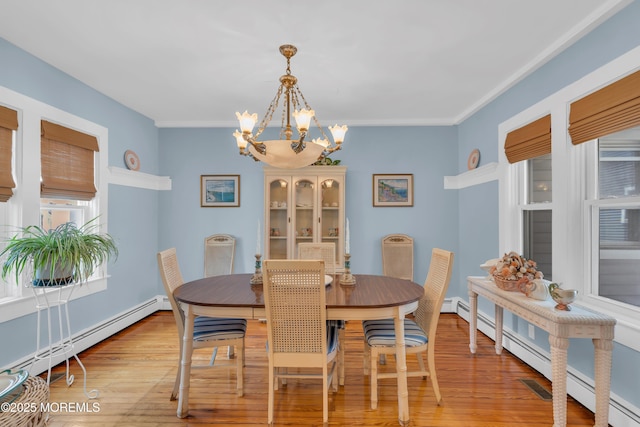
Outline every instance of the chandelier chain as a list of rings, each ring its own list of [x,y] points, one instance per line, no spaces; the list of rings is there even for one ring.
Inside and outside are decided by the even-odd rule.
[[[324,139],[328,139],[319,122],[315,114],[312,118],[315,124],[320,131],[321,134]],[[311,110],[311,108],[299,88],[297,84],[295,87],[296,91],[304,102],[305,108]]]
[[[283,86],[281,85],[278,90],[275,96],[271,102],[264,116],[259,125],[254,138],[257,138],[264,130],[268,124],[271,120],[274,113],[278,106],[279,100],[282,94]]]

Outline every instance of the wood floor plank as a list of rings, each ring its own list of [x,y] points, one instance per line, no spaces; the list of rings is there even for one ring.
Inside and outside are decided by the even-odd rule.
[[[178,367],[179,342],[172,312],[158,312],[80,354],[88,372],[87,387],[99,389],[100,395],[94,402],[83,395],[82,372],[75,362],[70,363],[77,381],[68,388],[63,378],[51,384],[51,402],[99,404],[99,411],[59,411],[51,413],[48,427],[106,426],[148,427],[187,426],[264,426],[267,419],[267,356],[265,348],[266,326],[258,321],[249,321],[246,344],[246,364],[244,378],[245,396],[237,397],[235,390],[235,369],[192,370],[190,399],[190,416],[185,419],[176,418],[177,402],[169,400]],[[541,399],[521,382],[521,378],[534,379],[546,389],[552,390],[549,381],[506,351],[496,356],[492,341],[482,334],[478,335],[478,353],[470,355],[468,323],[455,314],[443,314],[440,320],[436,345],[436,365],[443,405],[437,407],[431,385],[420,378],[409,378],[411,426],[454,427],[536,427],[552,425],[552,403]],[[357,426],[378,427],[397,426],[397,397],[394,379],[380,381],[378,410],[371,410],[369,400],[369,379],[362,373],[362,328],[360,322],[348,322],[346,333],[346,378],[344,387],[331,397],[329,426]],[[275,426],[320,426],[322,419],[321,382],[306,380],[289,380],[288,384],[275,393]],[[567,418],[569,427],[593,426],[595,415],[569,397]],[[209,350],[199,349],[193,363],[207,364],[211,354]],[[395,370],[393,358],[379,370]],[[217,355],[220,361],[226,359],[226,350],[222,348]],[[415,356],[407,360],[409,368],[417,366]],[[54,373],[65,372],[63,364],[54,368]]]

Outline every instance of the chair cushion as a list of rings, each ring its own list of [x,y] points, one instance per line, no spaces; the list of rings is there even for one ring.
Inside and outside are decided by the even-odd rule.
[[[335,326],[339,328],[340,329],[344,329],[345,327],[345,323],[347,323],[343,320],[327,320],[327,327]]]
[[[211,318],[213,317],[199,316],[194,319],[194,340],[203,341],[215,339],[216,340],[233,339],[245,337],[247,322],[245,319]]]
[[[338,336],[339,332],[338,331],[339,327],[336,325],[330,325],[332,326],[327,325],[327,352],[330,353],[336,350],[338,346]]]
[[[363,321],[363,327],[365,339],[370,346],[395,346],[395,328],[393,319],[383,319],[381,320],[371,320]],[[405,343],[406,347],[411,347],[420,346],[426,344],[428,340],[426,333],[412,319],[404,319]]]

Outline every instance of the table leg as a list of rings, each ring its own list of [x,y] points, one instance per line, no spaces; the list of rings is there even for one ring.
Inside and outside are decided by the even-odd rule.
[[[611,339],[593,339],[595,354],[595,398],[596,402],[595,413],[595,423],[594,427],[607,427],[608,423],[610,384],[610,380],[613,344]]]
[[[397,380],[398,402],[398,411],[399,409],[398,419],[401,426],[405,426],[409,425],[410,418],[409,414],[408,397],[407,371],[406,360],[406,353],[404,333],[404,314],[401,308],[397,307],[394,318],[394,322],[396,338],[396,358]]]
[[[549,339],[551,350],[552,380],[553,412],[554,423],[552,427],[566,427],[567,417],[566,411],[567,407],[566,387],[567,379],[566,371],[567,363],[567,351],[569,344],[569,339],[556,336],[550,335]]]
[[[469,325],[470,331],[469,330],[470,341],[470,345],[469,345],[471,353],[475,354],[477,350],[477,306],[478,304],[477,299],[478,295],[470,289],[469,291],[470,313]]]
[[[189,412],[188,407],[188,399],[190,384],[190,373],[191,367],[193,346],[194,314],[190,305],[186,304],[182,306],[185,314],[185,320],[183,336],[183,347],[181,365],[181,373],[179,393],[179,397],[177,415],[179,418],[183,418],[187,417]]]
[[[502,344],[503,336],[503,309],[501,306],[495,305],[495,329],[496,333],[495,338],[495,350],[497,355],[501,354],[503,348]]]

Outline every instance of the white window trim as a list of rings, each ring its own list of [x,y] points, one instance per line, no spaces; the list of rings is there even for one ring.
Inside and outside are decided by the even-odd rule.
[[[580,294],[577,304],[615,317],[617,321],[615,341],[640,352],[640,310],[628,305],[593,295],[591,287],[592,274],[590,240],[591,233],[590,216],[585,199],[592,189],[588,186],[587,164],[593,165],[594,160],[589,153],[588,144],[572,145],[568,131],[569,106],[572,102],[633,72],[640,68],[640,46],[630,51],[500,124],[498,128],[499,230],[499,249],[502,254],[522,247],[522,222],[519,208],[518,189],[523,175],[520,164],[509,164],[504,153],[504,144],[507,133],[551,112],[552,143],[553,203],[545,204],[545,208],[551,208],[553,220],[553,281],[562,282],[565,287],[578,289]]]
[[[96,154],[95,161],[97,198],[94,209],[89,212],[92,217],[99,216],[101,231],[106,233],[108,221],[108,129],[97,124],[11,90],[0,85],[0,103],[18,111],[19,124],[15,154],[15,174],[17,185],[15,193],[9,201],[1,205],[6,223],[18,227],[30,224],[39,224],[40,208],[40,162],[24,161],[25,158],[40,158],[40,121],[44,119],[97,137],[100,149]],[[34,296],[28,289],[22,289],[22,296],[0,299],[0,322],[4,322],[36,311]],[[106,263],[98,269],[99,273],[96,279],[81,285],[74,291],[72,300],[105,290],[107,286],[107,267]]]

